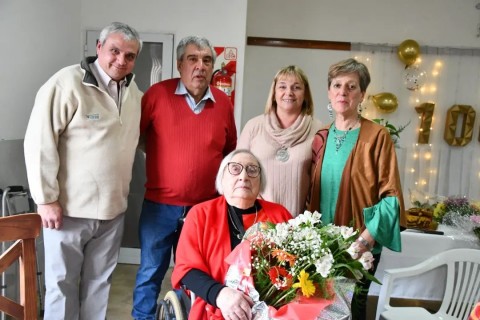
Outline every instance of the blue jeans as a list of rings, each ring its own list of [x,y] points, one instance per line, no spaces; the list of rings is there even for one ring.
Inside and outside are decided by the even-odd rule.
[[[143,205],[139,223],[139,237],[141,249],[141,259],[139,268],[137,272],[135,288],[133,294],[133,304],[132,317],[138,320],[143,319],[154,320],[157,306],[157,301],[163,279],[169,267],[171,258],[172,246],[175,252],[180,232],[179,220],[191,207],[178,206],[156,203],[145,199]]]

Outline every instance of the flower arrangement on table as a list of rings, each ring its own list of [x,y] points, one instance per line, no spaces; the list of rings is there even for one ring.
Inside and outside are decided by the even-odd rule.
[[[227,275],[227,285],[241,290],[249,294],[256,303],[253,308],[255,319],[316,319],[322,309],[333,303],[338,290],[335,284],[336,279],[347,278],[351,279],[349,289],[351,298],[355,282],[365,277],[378,283],[380,282],[367,272],[372,267],[373,257],[370,252],[366,252],[357,260],[358,245],[355,241],[358,236],[358,232],[349,227],[341,227],[330,225],[323,226],[318,212],[306,212],[287,222],[274,225],[269,223],[257,224],[247,231],[246,238],[226,260],[231,266]]]
[[[473,232],[480,241],[480,202],[473,202],[465,197],[457,196],[451,196],[442,201],[438,202],[435,206],[433,213],[433,219],[437,222],[444,225],[457,227],[469,232]]]

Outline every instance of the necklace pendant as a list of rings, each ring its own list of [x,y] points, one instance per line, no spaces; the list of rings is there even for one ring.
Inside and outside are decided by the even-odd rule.
[[[242,238],[241,234],[238,234],[236,235],[237,239],[241,240]]]
[[[275,156],[275,159],[279,161],[284,162],[288,161],[289,157],[289,155],[288,151],[286,147],[281,147],[283,148],[278,149]]]
[[[343,144],[346,139],[347,135],[351,129],[352,128],[350,128],[342,134],[338,135],[337,132],[336,128],[335,126],[333,130],[334,134],[334,137],[336,153],[338,153],[339,150]]]

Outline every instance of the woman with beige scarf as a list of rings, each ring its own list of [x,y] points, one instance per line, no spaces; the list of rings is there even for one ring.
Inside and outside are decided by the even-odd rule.
[[[268,97],[264,114],[249,120],[243,129],[237,144],[237,149],[250,149],[264,166],[268,183],[261,197],[266,200],[284,205],[293,216],[303,213],[310,182],[310,172],[312,155],[311,148],[314,135],[322,127],[321,122],[313,117],[314,108],[311,91],[307,76],[299,67],[291,65],[281,69],[274,78]]]

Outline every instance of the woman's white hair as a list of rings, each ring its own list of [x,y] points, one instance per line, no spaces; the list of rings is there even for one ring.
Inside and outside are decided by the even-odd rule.
[[[227,165],[232,159],[236,155],[241,153],[245,153],[250,155],[256,160],[257,164],[260,168],[260,185],[259,192],[262,193],[265,189],[266,182],[266,178],[263,167],[256,156],[249,150],[245,149],[237,149],[228,154],[222,161],[219,168],[216,178],[215,183],[216,189],[219,194],[223,195],[224,193],[222,182],[224,174],[225,174]]]

